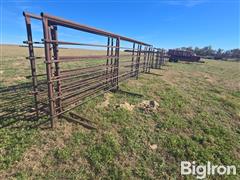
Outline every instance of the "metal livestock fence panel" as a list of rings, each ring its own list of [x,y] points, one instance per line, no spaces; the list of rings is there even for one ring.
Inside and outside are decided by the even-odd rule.
[[[153,52],[153,58],[151,62],[151,68],[156,69],[160,69],[162,65],[166,64],[165,63],[165,60],[167,57],[166,51],[163,49],[158,48],[154,48],[152,54]]]
[[[28,44],[30,65],[31,65],[31,73],[36,116],[39,117],[46,115],[50,117],[52,128],[56,118],[89,100],[102,94],[108,91],[113,91],[119,89],[119,83],[126,79],[135,77],[137,79],[140,73],[145,72],[149,72],[154,60],[156,51],[152,45],[129,38],[80,24],[60,18],[43,13],[39,16],[24,12],[27,31],[27,41],[24,42]],[[63,27],[105,38],[106,44],[101,44],[76,42],[69,42],[60,39],[61,29]],[[69,46],[102,48],[101,55],[89,55],[67,56],[62,53],[60,46],[65,47]],[[41,42],[33,42],[31,19],[36,19],[42,21],[43,31],[43,38]],[[46,73],[37,74],[36,65],[36,59],[44,58],[44,62],[46,67]],[[34,44],[44,44],[45,56],[43,57],[36,57],[34,53]],[[160,61],[158,59],[158,66]]]

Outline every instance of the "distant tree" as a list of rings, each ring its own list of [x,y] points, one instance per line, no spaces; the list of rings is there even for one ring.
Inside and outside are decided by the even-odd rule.
[[[189,51],[193,52],[194,51],[192,47],[191,46],[184,48],[187,50],[185,51]]]
[[[231,52],[231,57],[234,58],[240,58],[240,49],[232,49]]]
[[[238,59],[240,62],[240,50],[239,48],[228,50],[226,50],[219,48],[216,50],[212,48],[213,47],[209,45],[202,48],[196,47],[194,48],[190,46],[189,47],[185,47],[177,48],[179,50],[191,51],[195,53],[197,55],[201,56],[210,57],[218,59],[227,59],[231,58]]]
[[[223,57],[226,58],[231,58],[231,50],[226,50],[228,51],[223,52]]]
[[[220,48],[216,51],[217,56],[218,55],[221,56],[222,55],[224,50]]]
[[[215,54],[215,50],[213,50],[211,46],[207,46],[202,48],[203,54],[205,56],[213,56]]]
[[[186,47],[182,47],[180,48],[179,49],[179,50],[183,50],[186,51],[187,50]]]
[[[195,47],[194,52],[195,54],[199,55],[203,55],[202,52],[201,48]]]

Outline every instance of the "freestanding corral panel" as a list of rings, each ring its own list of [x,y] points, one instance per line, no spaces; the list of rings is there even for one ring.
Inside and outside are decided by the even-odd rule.
[[[122,36],[80,24],[43,13],[39,16],[28,13],[24,13],[26,23],[28,40],[24,42],[27,43],[29,48],[29,58],[31,66],[33,90],[35,105],[36,116],[47,115],[50,117],[52,127],[54,124],[54,119],[58,117],[64,113],[105,92],[119,89],[119,82],[132,77],[138,78],[139,73],[150,71],[151,63],[154,59],[154,50],[152,46],[146,43]],[[61,28],[71,29],[104,38],[106,43],[107,44],[98,44],[72,41],[72,42],[61,40]],[[85,55],[65,55],[62,51],[61,47],[65,48],[68,46],[102,48],[101,54]],[[36,69],[35,62],[37,58],[34,54],[34,45],[36,43],[43,44],[45,53],[44,61],[46,68],[46,73],[38,75]],[[43,37],[42,42],[33,42],[32,37],[31,22],[31,18],[37,19],[42,21],[43,31]],[[42,83],[45,85],[45,89],[39,87],[38,81],[39,77],[46,77]]]

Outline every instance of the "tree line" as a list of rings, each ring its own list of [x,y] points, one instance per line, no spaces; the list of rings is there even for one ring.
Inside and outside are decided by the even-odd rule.
[[[220,48],[218,49],[214,49],[210,46],[208,46],[201,48],[197,47],[193,48],[194,47],[182,47],[177,49],[191,51],[195,53],[197,55],[204,57],[215,59],[236,59],[240,60],[240,49],[238,48],[234,49],[226,50]]]

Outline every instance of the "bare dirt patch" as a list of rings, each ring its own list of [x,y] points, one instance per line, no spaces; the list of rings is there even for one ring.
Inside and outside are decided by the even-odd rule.
[[[26,80],[26,77],[20,76],[12,78],[12,81],[21,81]]]
[[[156,145],[158,144],[149,144],[150,149],[155,150],[156,150],[158,146]]]
[[[110,100],[113,96],[114,95],[110,93],[106,93],[105,95],[104,93],[104,99],[106,100],[99,105],[97,106],[103,108],[105,107],[108,107],[110,103]]]
[[[146,113],[149,112],[156,110],[159,106],[159,105],[156,101],[152,100],[143,100],[138,106],[138,108],[144,110]]]
[[[124,103],[116,106],[117,107],[119,107],[129,111],[133,111],[133,110],[135,106],[135,105],[130,104],[127,102]]]
[[[217,82],[216,81],[216,79],[208,74],[204,74],[203,76],[205,80],[211,83]]]

